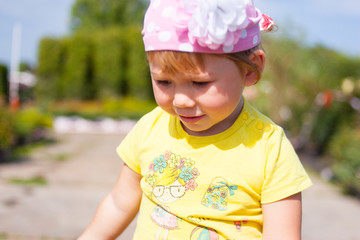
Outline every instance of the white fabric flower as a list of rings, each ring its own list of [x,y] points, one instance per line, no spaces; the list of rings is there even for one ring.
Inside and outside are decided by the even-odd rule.
[[[221,46],[225,47],[234,46],[244,34],[243,30],[249,25],[249,18],[257,18],[257,12],[251,0],[184,0],[183,10],[178,11],[177,23],[177,27],[184,29],[187,28],[189,40],[194,44],[196,42],[201,46],[210,48],[211,49],[217,49]]]

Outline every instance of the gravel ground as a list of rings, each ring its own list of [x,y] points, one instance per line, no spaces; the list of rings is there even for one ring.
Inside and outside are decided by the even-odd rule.
[[[90,222],[98,204],[109,191],[116,180],[118,172],[123,164],[116,154],[115,149],[123,138],[125,133],[111,134],[86,133],[78,134],[68,134],[54,134],[57,143],[48,146],[35,149],[27,160],[15,163],[0,164],[0,239],[17,240],[36,240],[40,239],[55,240],[68,240],[76,238]],[[339,189],[325,182],[314,172],[310,172],[314,185],[303,193],[303,240],[355,240],[360,239],[359,221],[360,211],[360,201],[340,194]],[[10,183],[10,179],[29,179],[39,177],[46,180],[47,185],[22,185]],[[130,240],[135,226],[134,221],[118,240]],[[307,162],[314,160],[306,158]]]

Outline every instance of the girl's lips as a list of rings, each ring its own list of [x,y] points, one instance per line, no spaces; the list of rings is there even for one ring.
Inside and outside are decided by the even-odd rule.
[[[190,117],[188,116],[183,116],[179,115],[179,116],[181,120],[182,121],[186,123],[195,123],[202,119],[204,116],[205,115],[199,116]]]

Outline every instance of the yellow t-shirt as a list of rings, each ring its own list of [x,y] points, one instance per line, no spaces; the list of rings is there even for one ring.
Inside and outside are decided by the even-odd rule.
[[[235,123],[228,130],[216,135],[203,137],[191,136],[184,131],[178,119],[157,108],[142,118],[118,147],[117,152],[126,164],[133,170],[142,175],[141,186],[143,193],[136,231],[134,236],[135,240],[154,239],[168,239],[172,240],[197,239],[244,239],[249,240],[262,238],[262,225],[263,221],[261,205],[280,200],[303,190],[311,185],[310,180],[282,129],[245,102],[244,108]]]

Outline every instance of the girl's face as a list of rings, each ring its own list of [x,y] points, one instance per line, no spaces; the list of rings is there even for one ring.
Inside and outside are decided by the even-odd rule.
[[[159,185],[155,186],[153,190],[153,194],[157,199],[158,200],[163,203],[169,203],[173,202],[182,197],[185,193],[185,188],[184,186],[180,184],[178,180],[167,186]]]
[[[217,134],[222,132],[229,128],[235,121],[241,111],[243,103],[242,93],[245,85],[247,84],[245,71],[241,71],[234,62],[229,59],[206,54],[203,56],[204,68],[198,68],[198,73],[184,72],[178,72],[174,74],[168,74],[163,72],[159,61],[150,61],[150,68],[154,95],[159,106],[167,112],[179,118],[185,131],[190,135],[201,136],[205,136]]]

